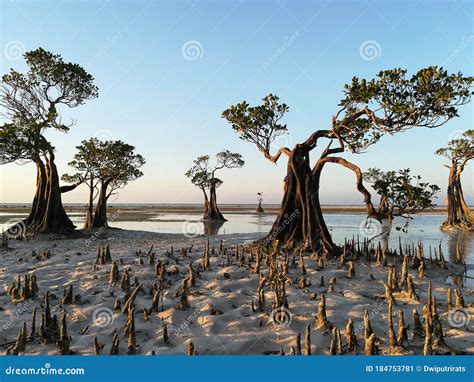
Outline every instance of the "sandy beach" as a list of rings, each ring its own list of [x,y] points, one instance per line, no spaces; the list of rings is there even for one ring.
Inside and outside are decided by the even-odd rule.
[[[307,252],[302,257],[289,255],[285,286],[288,307],[274,309],[275,291],[268,282],[263,288],[265,300],[261,313],[257,307],[260,274],[255,271],[256,256],[245,250],[243,258],[235,255],[235,245],[247,246],[260,237],[255,234],[226,236],[221,252],[219,238],[210,238],[209,267],[205,270],[203,258],[207,239],[203,237],[188,239],[180,235],[168,235],[146,232],[111,229],[105,231],[78,232],[75,238],[41,234],[28,241],[9,241],[9,247],[1,249],[2,263],[0,278],[2,289],[0,296],[0,341],[4,354],[14,343],[24,321],[29,332],[32,321],[32,312],[36,307],[36,333],[27,341],[25,355],[58,354],[55,342],[46,343],[39,334],[41,312],[45,311],[44,294],[48,291],[52,314],[60,318],[65,311],[71,352],[81,355],[94,355],[93,337],[105,345],[101,354],[108,354],[115,332],[119,341],[119,354],[127,354],[127,337],[123,334],[128,315],[114,308],[117,299],[124,305],[124,294],[119,283],[109,283],[112,264],[96,265],[97,248],[109,243],[111,259],[117,264],[120,276],[128,269],[133,290],[135,285],[143,284],[133,304],[136,341],[135,354],[187,354],[191,341],[197,354],[289,354],[297,348],[296,339],[299,334],[304,345],[306,327],[310,324],[311,354],[330,354],[332,325],[341,331],[343,353],[364,354],[364,310],[368,311],[373,330],[378,340],[378,354],[391,354],[395,351],[389,346],[387,322],[387,303],[385,291],[389,266],[365,258],[353,259],[355,275],[348,279],[349,262],[332,257],[321,262]],[[397,315],[403,310],[409,340],[396,350],[396,354],[423,354],[424,338],[413,338],[412,310],[416,309],[423,321],[423,306],[427,303],[428,285],[430,280],[444,334],[444,345],[432,348],[438,354],[474,354],[473,313],[473,289],[460,286],[464,265],[448,263],[447,270],[426,258],[424,277],[420,277],[417,270],[409,268],[419,300],[408,297],[405,285],[393,290],[393,324],[397,332]],[[17,275],[36,275],[38,290],[33,298],[13,301],[8,292],[15,281]],[[165,266],[164,291],[157,308],[146,314],[142,310],[150,308],[158,281],[155,268],[158,261]],[[454,289],[461,291],[465,308],[447,310],[447,288]],[[325,296],[328,327],[316,329],[316,318],[321,297]],[[349,353],[344,333],[350,317],[359,346]],[[187,305],[182,306],[182,287],[189,284],[189,263],[193,268],[195,283],[187,287]],[[387,263],[393,265],[400,280],[402,261],[401,256],[388,256]],[[62,304],[63,292],[73,284],[73,303]],[[264,276],[269,276],[269,266],[261,258],[260,271]],[[279,267],[286,262],[282,254],[276,256]],[[163,338],[165,323],[169,340]],[[152,246],[154,255],[147,256]],[[50,252],[50,257],[41,255]]]

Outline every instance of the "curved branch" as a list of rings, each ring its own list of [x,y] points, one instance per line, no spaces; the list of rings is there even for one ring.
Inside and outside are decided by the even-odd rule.
[[[281,154],[285,154],[288,157],[290,157],[292,152],[291,151],[289,148],[285,147],[280,147],[276,154],[272,156],[267,150],[259,147],[259,150],[264,154],[265,158],[272,162],[273,163],[277,163],[278,159],[280,158]]]
[[[333,138],[335,137],[334,132],[333,130],[317,130],[303,143],[300,145],[302,146],[309,151],[310,151],[315,148],[318,140],[323,137],[329,138]]]
[[[65,193],[73,190],[83,183],[84,180],[82,179],[80,180],[74,184],[70,185],[63,186],[59,187],[60,194],[61,193]]]
[[[373,205],[370,192],[366,189],[363,183],[363,176],[362,172],[358,166],[341,157],[324,157],[319,160],[316,164],[315,168],[313,169],[313,173],[319,171],[325,163],[336,163],[341,165],[349,169],[355,173],[356,177],[356,186],[358,191],[363,194],[364,198],[364,202],[368,213],[368,216],[376,219],[380,220],[378,214]]]

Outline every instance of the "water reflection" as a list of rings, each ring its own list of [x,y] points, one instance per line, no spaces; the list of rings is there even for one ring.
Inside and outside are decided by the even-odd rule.
[[[228,221],[224,222],[207,224],[201,221],[202,214],[198,213],[160,213],[144,221],[124,221],[120,220],[114,221],[111,225],[118,228],[166,233],[173,233],[182,234],[187,223],[192,222],[198,234],[210,235],[243,234],[253,234],[257,233],[263,236],[269,232],[276,216],[271,214],[246,213],[242,212],[226,214]],[[429,251],[429,246],[436,248],[440,245],[444,254],[452,261],[456,257],[457,246],[464,261],[474,269],[474,232],[462,232],[451,234],[440,231],[440,226],[444,219],[443,214],[425,214],[414,217],[410,222],[407,233],[393,228],[386,242],[390,248],[398,248],[398,241],[401,240],[403,246],[422,240],[425,250]],[[363,227],[364,215],[355,213],[325,214],[325,219],[335,243],[343,243],[345,238],[364,234]],[[74,224],[80,228],[83,223],[83,216],[71,216]],[[393,227],[402,226],[406,222],[402,219],[394,222]]]
[[[449,260],[454,262],[458,256],[464,261],[467,259],[469,249],[472,244],[473,239],[473,232],[467,232],[458,232],[451,234],[448,240],[449,256]]]
[[[203,227],[203,232],[205,236],[211,236],[219,234],[219,231],[222,226],[227,222],[225,221],[202,221]]]

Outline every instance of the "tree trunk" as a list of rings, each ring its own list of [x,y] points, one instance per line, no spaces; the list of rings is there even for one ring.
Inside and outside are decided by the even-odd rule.
[[[465,201],[463,194],[461,182],[461,172],[463,171],[458,168],[457,162],[453,159],[450,169],[447,193],[447,217],[440,228],[447,231],[452,230],[469,230],[474,228],[474,214],[469,209]]]
[[[27,229],[32,232],[39,233],[69,233],[73,231],[75,227],[67,215],[62,204],[61,195],[61,188],[59,185],[59,179],[56,166],[54,162],[54,154],[50,153],[45,165],[42,160],[38,157],[34,160],[37,167],[37,178],[35,195],[30,213],[26,221]]]
[[[306,249],[321,251],[329,253],[334,253],[338,249],[333,242],[325,222],[320,203],[319,193],[321,173],[326,163],[334,163],[342,165],[355,173],[357,190],[364,195],[364,201],[369,217],[379,219],[378,215],[373,206],[370,194],[363,184],[362,172],[357,166],[340,157],[327,156],[324,152],[311,171],[309,163],[309,154],[304,145],[297,145],[289,155],[287,175],[285,179],[284,196],[280,212],[269,234],[265,240],[269,241],[277,240],[287,247],[293,247],[299,245]]]
[[[103,227],[108,228],[106,208],[107,208],[107,191],[108,183],[102,182],[99,193],[99,197],[95,211],[92,224],[93,227],[98,228]]]
[[[89,185],[89,197],[86,216],[83,228],[87,229],[91,227],[93,223],[93,202],[94,196],[93,198],[94,190],[94,179],[91,175],[91,177]]]
[[[322,166],[313,173],[309,165],[308,151],[303,148],[302,145],[297,145],[290,155],[288,160],[287,175],[284,182],[284,195],[280,211],[275,221],[269,234],[265,240],[270,241],[278,240],[280,244],[284,245],[287,247],[293,247],[301,244],[304,248],[316,250],[324,250],[330,252],[334,250],[334,244],[324,221],[319,199],[319,185]]]
[[[204,189],[205,201],[205,210],[203,220],[214,221],[226,221],[226,220],[221,213],[218,208],[217,204],[216,191],[216,187],[212,184],[209,189],[209,199],[208,199]]]

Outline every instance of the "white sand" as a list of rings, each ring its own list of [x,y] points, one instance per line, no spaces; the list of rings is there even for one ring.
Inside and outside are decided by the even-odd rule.
[[[188,239],[180,235],[164,235],[137,231],[109,230],[87,246],[86,241],[90,236],[72,239],[44,236],[28,241],[10,241],[10,249],[0,249],[2,260],[0,271],[1,292],[0,297],[0,344],[14,341],[23,321],[30,327],[32,308],[37,307],[36,327],[38,331],[43,302],[42,296],[48,290],[54,296],[51,300],[52,312],[60,317],[64,308],[67,313],[71,348],[76,354],[93,355],[92,339],[96,335],[100,343],[105,343],[104,355],[109,353],[112,332],[116,329],[120,340],[120,354],[126,354],[127,341],[123,334],[126,315],[113,310],[115,298],[124,298],[119,285],[110,286],[107,279],[112,264],[102,265],[93,271],[97,245],[109,241],[113,260],[124,261],[119,266],[120,273],[130,266],[132,279],[136,276],[145,287],[135,302],[136,317],[137,354],[148,354],[153,350],[158,354],[186,354],[189,340],[192,340],[199,354],[269,354],[279,352],[281,345],[287,354],[299,332],[304,340],[305,326],[311,323],[312,354],[328,354],[331,333],[316,332],[314,322],[321,293],[326,293],[328,320],[343,332],[348,319],[352,317],[361,349],[357,353],[363,353],[363,338],[362,319],[365,308],[369,310],[374,331],[381,340],[380,353],[387,353],[387,306],[385,302],[383,282],[387,281],[387,268],[360,260],[355,264],[356,278],[347,280],[347,265],[339,270],[335,264],[326,264],[325,269],[318,271],[316,262],[309,256],[305,257],[307,279],[312,285],[304,289],[298,287],[301,270],[290,266],[288,277],[293,283],[286,287],[290,311],[284,324],[272,323],[273,293],[267,285],[265,313],[251,312],[252,299],[256,306],[259,275],[252,273],[247,265],[240,267],[236,264],[222,267],[225,257],[218,254],[219,239],[223,238],[227,248],[236,243],[242,244],[257,239],[257,235],[228,235],[211,239],[211,246],[216,246],[216,254],[212,256],[210,270],[201,272],[195,286],[190,288],[189,300],[191,308],[183,311],[177,309],[179,298],[174,296],[183,279],[188,275],[187,266],[191,260],[195,269],[200,265],[206,238],[200,237]],[[454,265],[449,264],[450,270],[444,271],[427,261],[426,278],[420,278],[415,271],[409,269],[422,302],[408,299],[404,293],[395,291],[394,323],[396,332],[398,308],[404,311],[406,324],[410,326],[407,354],[422,354],[422,340],[412,341],[412,309],[417,308],[421,317],[423,305],[426,301],[428,280],[432,280],[433,288],[446,337],[446,344],[456,353],[474,353],[473,313],[473,288],[463,287],[462,291],[466,304],[465,314],[470,321],[459,327],[452,327],[446,307],[446,290],[451,284]],[[142,310],[150,306],[152,297],[148,292],[153,283],[158,282],[152,266],[146,264],[146,253],[153,243],[157,259],[167,262],[167,270],[175,264],[180,274],[168,277],[172,284],[164,295],[164,311],[152,314],[146,322]],[[6,291],[17,275],[33,274],[38,277],[39,294],[34,300],[12,303]],[[27,344],[26,355],[57,354],[56,346],[52,344],[45,345],[37,340]],[[75,295],[81,294],[81,302],[61,307],[60,303],[64,288],[73,283]],[[32,250],[38,252],[50,250],[53,256],[47,260],[36,260],[31,255]],[[163,323],[167,324],[171,344],[165,346],[162,340]],[[180,248],[193,246],[193,250],[184,259],[179,253]],[[333,292],[327,292],[329,280],[334,277],[338,278]],[[173,245],[175,250],[174,255],[165,259],[165,253]],[[139,266],[136,251],[140,249],[144,264]],[[211,308],[222,311],[222,315],[211,315]],[[323,274],[327,285],[320,287],[320,279]],[[79,334],[86,326],[90,326],[85,334]],[[396,270],[400,278],[400,261]],[[262,270],[265,274],[269,270],[262,266]],[[4,354],[6,345],[0,351]],[[376,278],[371,281],[369,274]]]

